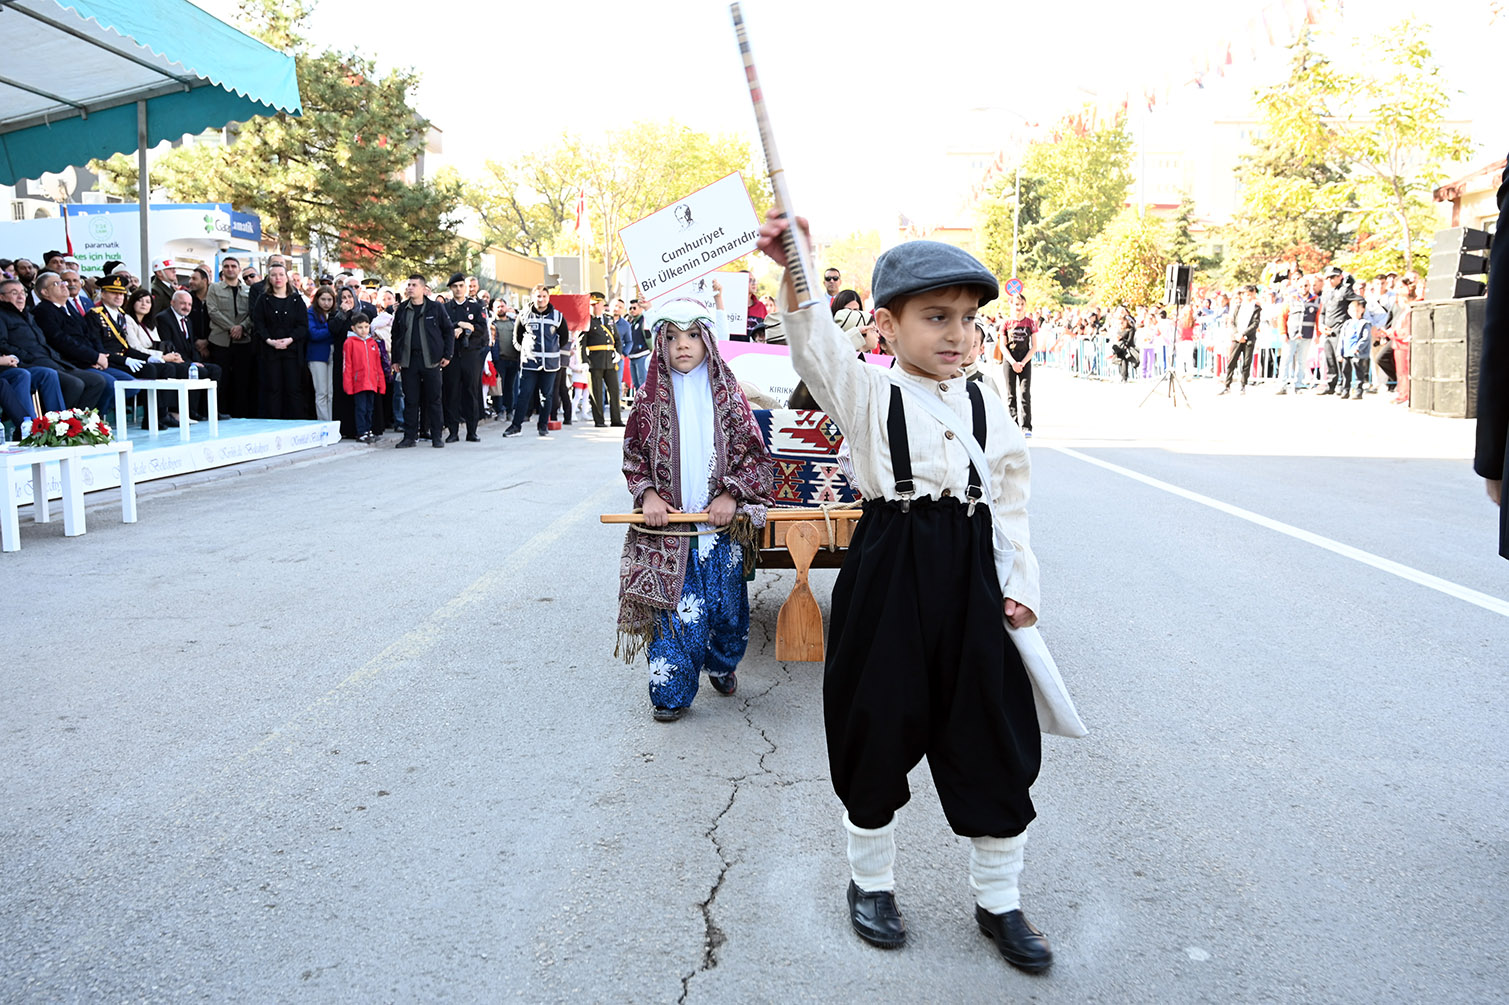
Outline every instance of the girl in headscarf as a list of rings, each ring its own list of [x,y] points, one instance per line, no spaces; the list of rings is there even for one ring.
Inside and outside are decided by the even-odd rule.
[[[737,689],[735,670],[747,647],[749,622],[745,555],[754,548],[756,528],[763,526],[773,490],[773,467],[743,391],[717,350],[712,315],[702,303],[684,298],[664,305],[646,322],[654,335],[654,351],[647,379],[626,424],[623,469],[635,507],[643,509],[646,527],[629,527],[621,561],[619,630],[621,655],[631,664],[642,648],[648,653],[653,718],[674,722],[690,708],[704,668],[718,693],[731,696]],[[668,525],[668,513],[708,512],[709,523]]]

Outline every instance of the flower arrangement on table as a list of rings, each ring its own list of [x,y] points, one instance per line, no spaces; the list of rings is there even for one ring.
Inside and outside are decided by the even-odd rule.
[[[46,447],[93,445],[110,442],[112,438],[111,429],[96,409],[75,408],[61,411],[50,411],[31,420],[29,433],[20,439],[21,446]]]

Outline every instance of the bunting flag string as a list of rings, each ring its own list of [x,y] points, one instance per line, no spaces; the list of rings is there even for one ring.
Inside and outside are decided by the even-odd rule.
[[[995,179],[1009,172],[1016,160],[1007,152],[1038,141],[1058,144],[1070,138],[1081,138],[1125,121],[1135,100],[1148,113],[1170,102],[1175,90],[1185,87],[1204,90],[1211,73],[1223,79],[1239,57],[1255,63],[1264,48],[1286,48],[1298,40],[1305,29],[1319,26],[1327,16],[1342,17],[1344,0],[1267,0],[1258,12],[1246,22],[1245,33],[1241,39],[1218,38],[1191,57],[1192,77],[1179,83],[1174,78],[1120,94],[1061,115],[1056,121],[1035,127],[1029,136],[1012,135],[969,194],[971,205],[988,192]]]

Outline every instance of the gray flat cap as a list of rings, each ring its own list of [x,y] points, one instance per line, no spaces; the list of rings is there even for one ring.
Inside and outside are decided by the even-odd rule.
[[[875,308],[884,307],[898,297],[954,286],[978,286],[984,291],[979,302],[981,306],[999,296],[999,287],[996,277],[980,262],[966,251],[946,243],[924,240],[912,240],[887,250],[876,260],[871,285]]]

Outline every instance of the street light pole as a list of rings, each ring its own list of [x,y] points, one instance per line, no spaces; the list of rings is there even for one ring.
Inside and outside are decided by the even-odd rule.
[[[1017,260],[1019,244],[1020,188],[1021,165],[1019,159],[1016,166],[1014,188],[1014,207],[1012,261],[1011,278],[1017,278]]]

